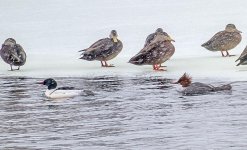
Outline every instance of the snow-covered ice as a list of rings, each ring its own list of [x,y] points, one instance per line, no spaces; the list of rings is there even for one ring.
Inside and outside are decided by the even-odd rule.
[[[246,45],[247,22],[244,17],[247,13],[245,7],[247,2],[238,0],[237,1],[225,0],[214,1],[208,0],[187,0],[183,1],[161,0],[152,1],[144,0],[125,0],[121,1],[109,0],[105,0],[101,1],[97,0],[55,0],[51,1],[47,0],[38,1],[28,0],[21,1],[17,0],[6,1],[2,0],[0,7],[2,11],[0,15],[2,19],[0,26],[0,41],[4,41],[7,37],[13,37],[23,46],[26,51],[28,56],[27,63],[20,72],[10,72],[6,70],[10,67],[1,61],[0,66],[0,72],[2,76],[73,76],[107,75],[111,74],[135,76],[141,74],[172,76],[178,77],[185,71],[197,77],[206,77],[235,78],[245,80],[246,66],[236,67],[234,61],[238,57],[226,58],[221,58],[219,53],[215,53],[208,51],[200,46],[217,32],[224,29],[226,24],[233,23],[242,31],[243,40],[236,48],[230,51],[231,54],[239,55]],[[157,73],[152,71],[150,66],[140,67],[127,64],[129,58],[137,53],[143,46],[146,36],[154,31],[157,27],[161,27],[167,32],[176,40],[175,45],[176,51],[173,57],[166,64],[168,67],[168,72]],[[115,59],[109,62],[116,65],[116,68],[100,68],[99,62],[87,62],[82,60],[78,60],[79,54],[77,51],[87,47],[100,38],[107,37],[111,29],[116,29],[124,45],[123,51]]]

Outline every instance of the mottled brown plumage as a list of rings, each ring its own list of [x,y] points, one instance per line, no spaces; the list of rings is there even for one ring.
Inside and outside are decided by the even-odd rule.
[[[175,50],[175,48],[171,42],[171,41],[175,41],[170,38],[170,37],[165,35],[161,33],[160,33],[155,36],[155,37],[150,43],[150,44],[143,48],[138,54],[131,58],[129,62],[136,65],[153,65],[153,69],[156,70],[163,70],[161,69],[160,68],[160,64],[168,60],[174,54]]]
[[[22,67],[26,62],[26,54],[24,50],[21,46],[22,45],[17,44],[15,40],[12,38],[7,38],[4,43],[2,45],[2,49],[1,47],[0,54],[1,56],[4,61],[5,62],[10,65],[11,71],[15,70],[11,67],[14,66],[18,66],[18,70],[19,70],[21,65]]]
[[[144,47],[145,47],[150,44],[153,39],[154,41],[155,36],[158,34],[163,34],[167,36],[170,36],[165,32],[164,32],[162,28],[157,28],[159,29],[155,29],[157,30],[153,33],[147,36],[146,40],[145,41]]]
[[[221,51],[223,57],[228,56],[230,56],[228,52],[230,50],[236,47],[241,41],[242,37],[240,33],[242,32],[238,30],[237,30],[234,24],[228,24],[225,29],[224,31],[221,31],[215,34],[210,40],[200,46],[207,48],[205,49],[207,49],[211,51]],[[226,51],[226,55],[223,54],[223,51]]]
[[[113,65],[108,65],[106,61],[110,60],[116,57],[121,51],[123,47],[123,46],[122,42],[116,37],[118,36],[116,30],[112,30],[110,34],[110,37],[108,38],[101,39],[96,42],[89,47],[89,48],[79,51],[80,52],[82,52],[83,50],[82,57],[79,59],[82,59],[90,61],[96,60],[101,61],[102,68],[103,67],[113,67]]]

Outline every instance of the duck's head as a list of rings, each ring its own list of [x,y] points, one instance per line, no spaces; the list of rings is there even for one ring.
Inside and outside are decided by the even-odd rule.
[[[234,24],[227,24],[225,28],[226,31],[229,32],[235,32],[242,33],[242,32],[238,30]]]
[[[184,73],[182,77],[180,77],[178,81],[173,84],[179,84],[183,86],[181,87],[188,87],[190,85],[192,81],[192,77],[191,77],[186,73]]]
[[[163,33],[163,29],[161,28],[157,28],[155,32],[156,33]]]
[[[46,79],[42,82],[37,82],[37,84],[38,84],[46,85],[50,91],[50,89],[55,89],[57,87],[57,83],[54,79],[50,78],[49,78],[47,79]]]
[[[12,38],[9,38],[5,40],[3,45],[11,46],[12,48],[15,44],[16,46],[16,41]]]
[[[116,30],[112,30],[110,34],[110,38],[113,39],[114,42],[118,42],[118,38],[117,40],[118,35]]]

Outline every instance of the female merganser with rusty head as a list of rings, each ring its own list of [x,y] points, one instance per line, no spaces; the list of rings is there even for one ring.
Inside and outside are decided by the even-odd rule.
[[[77,90],[73,87],[61,87],[57,88],[57,83],[54,79],[50,78],[47,79],[42,82],[38,82],[37,84],[39,84],[46,85],[48,88],[45,93],[45,95],[49,98],[55,99],[66,98],[72,98],[78,96],[89,95],[93,95],[93,92],[89,91]]]
[[[110,37],[108,38],[101,39],[96,42],[89,47],[89,48],[79,51],[80,52],[84,52],[80,55],[83,56],[79,59],[82,59],[90,61],[97,60],[101,62],[101,66],[104,67],[115,67],[112,65],[108,65],[106,61],[110,60],[116,57],[121,51],[123,47],[123,45],[121,41],[117,38],[118,36],[117,32],[116,30],[112,30],[110,34]]]
[[[232,88],[230,84],[222,85],[223,86],[218,86],[216,87],[211,85],[198,82],[196,82],[192,83],[192,78],[188,75],[185,72],[184,75],[174,84],[181,84],[184,89],[180,92],[184,95],[190,96],[193,95],[198,95],[207,94],[211,92],[215,92],[227,90],[231,90]]]
[[[15,40],[13,38],[9,38],[5,40],[5,41],[2,45],[2,47],[0,51],[0,54],[2,58],[6,63],[10,65],[11,71],[15,70],[12,68],[12,66],[18,66],[18,68],[16,70],[19,70],[21,65],[22,67],[26,62],[26,54],[24,50],[21,46],[22,45],[17,44]]]
[[[175,48],[171,42],[172,40],[173,42],[175,41],[168,36],[163,34],[163,32],[157,32],[157,34],[152,41],[137,54],[129,60],[129,63],[131,63],[135,65],[151,65],[153,66],[153,70],[160,71],[165,71],[164,69],[160,68],[161,66],[159,65],[170,59],[173,54],[174,54],[175,50]]]
[[[221,51],[222,57],[231,56],[233,55],[229,55],[228,51],[236,47],[241,41],[242,37],[240,33],[242,33],[242,32],[238,30],[234,24],[228,24],[225,29],[224,31],[221,31],[215,34],[210,40],[203,44],[201,46],[211,51]],[[224,51],[226,51],[226,55],[223,54]]]

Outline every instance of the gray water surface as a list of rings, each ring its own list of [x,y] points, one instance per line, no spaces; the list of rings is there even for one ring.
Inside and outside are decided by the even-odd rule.
[[[95,92],[94,96],[77,97],[72,99],[54,100],[47,99],[44,95],[45,87],[34,83],[43,79],[16,77],[6,77],[0,79],[0,98],[0,149],[73,149],[79,150],[84,149],[171,149],[176,150],[193,149],[197,150],[208,149],[247,149],[247,100],[246,95],[247,83],[237,83],[233,84],[233,92],[227,92],[215,93],[208,95],[186,97],[178,93],[176,87],[168,83],[170,80],[159,77],[142,77],[138,78],[110,77],[76,78],[55,78],[60,86],[74,86],[78,88],[90,90]],[[210,84],[218,84],[222,82],[214,82]]]

